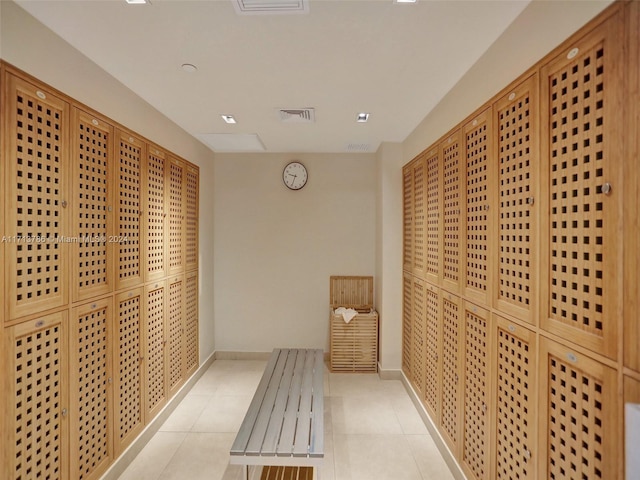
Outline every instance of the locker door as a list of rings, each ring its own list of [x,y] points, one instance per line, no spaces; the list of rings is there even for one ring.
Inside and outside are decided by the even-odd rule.
[[[415,277],[413,282],[412,335],[412,379],[421,399],[424,397],[425,389],[425,365],[426,361],[425,357],[426,343],[426,281]]]
[[[65,305],[68,301],[68,242],[61,241],[62,237],[69,235],[70,201],[69,188],[69,132],[70,112],[68,104],[44,88],[29,83],[11,74],[6,74],[3,80],[7,94],[5,112],[3,119],[3,157],[2,166],[5,170],[6,198],[5,232],[9,239],[4,244],[5,254],[8,321]]]
[[[199,365],[198,307],[198,271],[193,271],[185,274],[185,299],[184,338],[185,346],[184,357],[185,371],[184,378],[189,378],[197,369]]]
[[[112,168],[114,159],[113,148],[113,126],[92,113],[88,113],[74,107],[72,127],[73,195],[74,216],[72,249],[73,267],[73,297],[75,302],[111,292],[114,288],[113,273],[113,244],[108,240],[113,231],[113,197]]]
[[[116,313],[114,320],[117,349],[115,353],[115,365],[116,369],[115,390],[116,406],[115,451],[118,456],[142,430],[145,422],[143,404],[142,379],[143,346],[142,339],[142,301],[143,289],[139,288],[115,295]]]
[[[118,254],[118,259],[116,271],[116,290],[138,286],[142,283],[141,241],[141,215],[142,211],[141,196],[141,176],[142,160],[145,156],[145,145],[142,140],[129,133],[118,129],[116,133],[117,138],[118,158],[116,177],[117,187],[117,205],[116,234],[112,239]]]
[[[70,360],[73,367],[70,372],[70,402],[71,460],[70,477],[83,480],[99,478],[113,460],[113,390],[112,353],[113,349],[112,322],[112,299],[108,298],[91,302],[73,309],[70,337]]]
[[[403,271],[412,272],[413,266],[413,255],[414,257],[413,246],[414,242],[413,237],[414,228],[413,223],[413,217],[414,211],[413,204],[414,196],[413,169],[412,162],[403,168]]]
[[[177,276],[168,280],[167,321],[166,329],[167,333],[167,346],[168,386],[168,394],[171,398],[183,384],[185,379],[184,374],[186,370],[184,366],[184,313],[185,299],[184,276]]]
[[[165,319],[166,311],[166,281],[157,281],[145,287],[145,313],[144,338],[145,347],[144,356],[146,360],[145,364],[144,379],[146,419],[151,420],[165,406],[168,398],[167,393],[167,368],[166,347],[167,339]]]
[[[441,386],[439,373],[441,369],[442,317],[442,302],[439,288],[428,283],[426,286],[426,322],[425,375],[425,382],[424,397],[425,405],[435,423],[439,423]]]
[[[145,256],[145,281],[161,280],[166,274],[165,233],[166,235],[165,179],[168,162],[164,151],[154,145],[149,145],[144,169],[146,181],[143,182],[144,200],[145,198],[143,219],[145,226]]]
[[[427,153],[425,161],[426,173],[426,249],[427,253],[426,270],[426,279],[431,283],[437,285],[441,284],[442,274],[442,242],[443,238],[442,223],[442,165],[438,148],[436,147]]]
[[[192,165],[188,165],[186,169],[185,182],[185,193],[184,204],[185,218],[185,254],[185,267],[188,272],[198,268],[198,236],[199,214],[198,210],[199,198],[199,172],[198,168]]]
[[[168,214],[168,238],[165,239],[167,246],[166,252],[168,264],[168,275],[172,275],[184,272],[185,261],[184,254],[184,205],[185,167],[183,162],[174,158],[170,158],[167,168],[165,184],[166,192],[165,200],[166,210]]]
[[[68,313],[64,311],[6,328],[6,342],[2,349],[7,361],[5,384],[8,390],[7,435],[3,440],[8,451],[7,465],[2,467],[3,478],[19,480],[35,478],[68,479],[68,437],[68,356],[67,329]]]
[[[460,444],[460,437],[463,422],[461,408],[461,404],[463,388],[463,377],[461,363],[463,354],[464,322],[462,316],[460,300],[457,296],[444,292],[442,301],[443,311],[442,363],[441,382],[442,387],[441,396],[441,406],[440,427],[443,437],[456,457],[459,458]]]
[[[412,348],[412,341],[413,335],[412,331],[413,319],[413,276],[407,272],[404,272],[403,277],[403,328],[402,367],[403,371],[408,379],[412,379]]]
[[[464,201],[462,180],[464,176],[464,164],[460,158],[460,132],[455,130],[440,146],[441,155],[443,160],[443,281],[443,287],[453,292],[459,292],[461,279],[463,274],[461,268],[462,230],[464,226],[462,211]]]
[[[426,190],[426,169],[424,157],[421,155],[413,164],[413,198],[412,205],[413,209],[412,218],[413,234],[412,232],[413,246],[413,260],[412,271],[414,275],[420,278],[424,278],[426,270],[427,253],[426,250],[426,209],[427,205]]]

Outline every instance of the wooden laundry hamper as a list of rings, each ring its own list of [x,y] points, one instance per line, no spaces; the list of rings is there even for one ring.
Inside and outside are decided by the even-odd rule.
[[[378,348],[378,314],[373,308],[373,276],[330,276],[330,367],[332,372],[377,372]],[[339,307],[355,309],[359,314],[346,324],[341,314],[335,314],[334,310]]]

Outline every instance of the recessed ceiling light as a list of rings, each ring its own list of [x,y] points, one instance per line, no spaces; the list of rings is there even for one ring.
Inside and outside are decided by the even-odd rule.
[[[363,113],[358,113],[356,121],[360,123],[363,123],[368,121],[370,114],[368,113]]]
[[[197,71],[197,67],[195,65],[186,63],[181,65],[182,70],[189,73],[192,73]]]
[[[148,0],[124,0],[129,4],[147,4],[151,2]]]
[[[394,3],[417,3],[417,0],[394,0]]]
[[[235,124],[237,123],[236,120],[233,115],[227,115],[223,114],[221,116],[226,123],[231,124]]]

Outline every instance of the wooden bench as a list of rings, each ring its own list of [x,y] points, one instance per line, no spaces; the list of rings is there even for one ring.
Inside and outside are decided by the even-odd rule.
[[[272,353],[245,417],[230,451],[230,464],[244,466],[247,480],[249,474],[248,465],[257,465],[314,467],[319,479],[318,467],[322,465],[324,457],[323,433],[324,429],[323,402],[323,380],[324,366],[323,351],[319,349],[275,349]]]

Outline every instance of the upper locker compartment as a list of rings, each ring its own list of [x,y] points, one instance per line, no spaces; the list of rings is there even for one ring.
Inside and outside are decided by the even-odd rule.
[[[9,321],[66,305],[68,301],[68,243],[63,241],[63,236],[68,235],[70,212],[68,143],[70,106],[49,90],[31,83],[3,70],[3,89],[2,148],[6,203],[4,238],[7,312]]]
[[[549,188],[541,198],[545,202],[541,211],[548,211],[548,218],[542,226],[542,239],[548,239],[541,249],[544,276],[541,285],[541,328],[566,338],[570,337],[578,344],[613,358],[617,351],[618,320],[622,311],[622,254],[621,217],[623,197],[622,178],[623,152],[623,24],[619,9],[613,9],[614,15],[580,38],[568,40],[557,51],[557,55],[541,68],[541,116],[549,121],[543,122],[541,133],[542,185]]]

